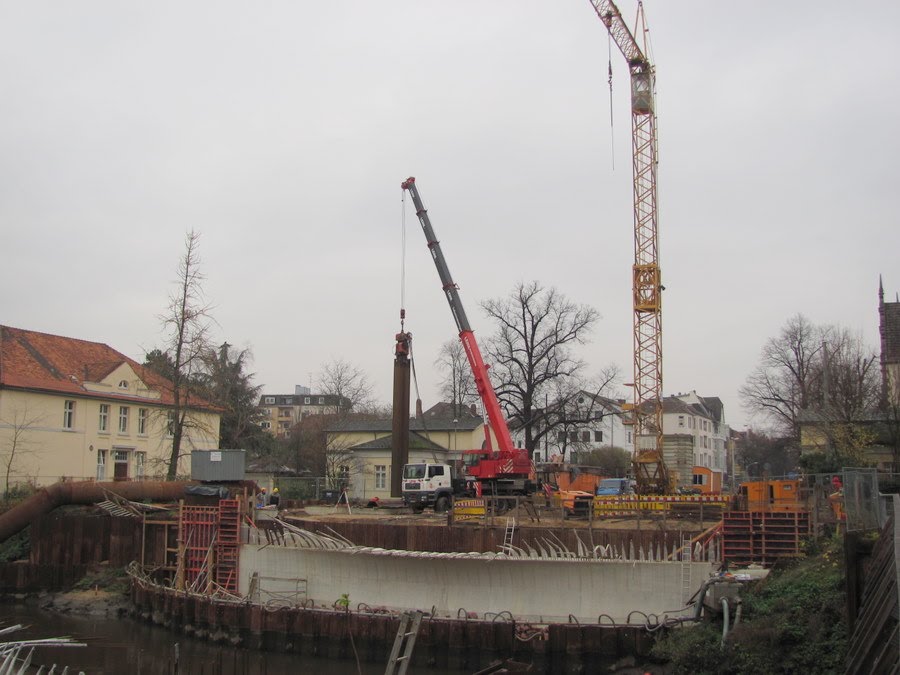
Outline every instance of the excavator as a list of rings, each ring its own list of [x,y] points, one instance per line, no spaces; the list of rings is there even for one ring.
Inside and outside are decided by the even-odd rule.
[[[463,456],[466,483],[472,486],[476,496],[517,495],[529,495],[537,489],[534,466],[526,449],[515,447],[497,397],[488,377],[488,367],[485,363],[459,296],[458,287],[453,281],[442,251],[419,193],[414,176],[401,183],[402,189],[408,192],[411,197],[447,299],[488,420],[485,430],[486,441],[482,449],[464,451]],[[492,428],[498,447],[494,450],[490,432]]]

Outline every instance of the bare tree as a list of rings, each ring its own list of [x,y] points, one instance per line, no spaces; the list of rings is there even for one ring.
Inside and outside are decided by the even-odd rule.
[[[479,401],[479,397],[473,376],[460,339],[446,341],[442,346],[434,364],[444,375],[439,391],[442,401],[448,401],[454,406],[455,416],[459,417],[459,410]]]
[[[177,286],[170,296],[167,312],[161,318],[167,334],[166,352],[171,362],[171,379],[173,402],[169,424],[172,437],[172,446],[167,468],[167,480],[175,479],[185,431],[199,426],[199,421],[192,413],[192,404],[197,398],[196,376],[202,370],[204,357],[210,350],[211,305],[205,301],[202,285],[205,278],[200,269],[199,240],[200,234],[192,230],[185,237],[185,253],[180,260],[177,272]]]
[[[0,430],[7,432],[0,436],[4,442],[0,448],[3,467],[5,471],[5,483],[4,498],[8,499],[10,487],[10,475],[17,462],[25,456],[37,452],[37,448],[30,437],[31,432],[43,422],[43,415],[31,413],[27,406],[21,409],[12,409],[9,416],[5,418],[0,418]]]
[[[823,347],[822,395],[824,403],[824,407],[835,421],[854,422],[877,408],[881,400],[881,377],[877,356],[871,348],[866,347],[860,335],[843,328],[832,328],[827,330]]]
[[[292,428],[290,436],[283,445],[284,461],[299,471],[307,471],[317,476],[323,475],[327,478],[329,487],[336,488],[344,484],[361,470],[363,463],[354,455],[349,441],[339,432],[342,426],[352,420],[371,419],[372,415],[365,413],[343,413],[337,414],[307,415]]]
[[[366,409],[373,405],[372,387],[365,372],[355,365],[342,359],[335,359],[325,365],[317,379],[317,386],[320,393],[337,397],[339,402],[339,407],[342,412]]]
[[[606,367],[598,376],[587,382],[578,377],[561,378],[553,382],[546,397],[547,403],[543,408],[535,409],[533,416],[533,435],[536,449],[542,443],[548,447],[553,444],[552,435],[556,435],[556,448],[564,458],[568,451],[578,452],[580,456],[593,445],[590,440],[583,438],[584,432],[605,418],[622,413],[620,409],[611,405],[609,399],[614,382],[619,378],[619,370],[612,364]]]
[[[531,456],[544,435],[550,433],[561,423],[559,414],[549,415],[547,402],[553,393],[557,409],[583,388],[580,380],[586,364],[572,353],[572,346],[584,344],[599,315],[596,310],[586,305],[577,305],[553,288],[545,289],[537,281],[526,283],[520,282],[507,297],[485,301],[481,307],[497,325],[497,330],[487,342],[486,351],[492,362],[491,375],[498,397],[513,425],[524,429],[525,446]]]
[[[777,337],[770,338],[763,347],[759,363],[740,390],[740,396],[746,408],[770,421],[783,435],[798,438],[797,418],[800,411],[806,409],[815,398],[815,363],[822,346],[823,336],[821,328],[815,326],[800,313],[788,320]]]
[[[752,429],[748,429],[739,435],[736,441],[736,454],[746,476],[753,477],[762,476],[765,470],[771,476],[784,476],[795,468],[799,457],[797,448],[790,437],[773,437],[764,432]]]
[[[850,427],[871,416],[878,406],[880,395],[880,377],[874,352],[865,345],[860,336],[840,327],[815,325],[799,314],[789,319],[777,337],[769,339],[763,349],[760,361],[739,392],[747,409],[769,420],[783,436],[799,440],[799,418],[802,413],[812,416],[832,447],[846,446],[849,451],[864,435]]]

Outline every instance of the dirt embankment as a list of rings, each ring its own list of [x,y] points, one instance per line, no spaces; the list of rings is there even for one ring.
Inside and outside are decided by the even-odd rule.
[[[131,610],[130,589],[130,579],[122,568],[110,567],[105,563],[96,566],[70,590],[52,593],[42,593],[37,597],[41,609],[62,613],[108,617],[117,617],[126,615]]]
[[[65,592],[41,594],[38,598],[40,608],[60,613],[107,617],[108,618],[120,617],[129,613],[131,607],[130,596],[119,590],[114,591],[97,588],[89,590],[74,590]]]

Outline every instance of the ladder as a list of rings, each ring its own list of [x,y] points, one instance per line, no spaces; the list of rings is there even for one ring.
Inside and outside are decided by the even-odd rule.
[[[540,522],[540,518],[535,507],[533,500],[529,497],[522,502],[525,512],[530,518],[532,522]]]
[[[692,557],[692,540],[690,535],[682,535],[682,544],[680,553],[681,563],[682,601],[686,605],[693,593],[692,582],[692,567],[691,563]]]
[[[238,565],[240,545],[240,500],[222,499],[219,502],[217,541],[216,539],[216,555],[215,580],[217,584],[229,592],[236,593],[238,589]]]
[[[511,516],[506,518],[506,527],[504,535],[503,551],[508,551],[508,547],[512,545],[516,525],[516,521],[514,517]]]
[[[414,647],[420,624],[424,613],[417,610],[410,612],[405,612],[401,615],[397,633],[384,675],[404,675],[407,671]]]

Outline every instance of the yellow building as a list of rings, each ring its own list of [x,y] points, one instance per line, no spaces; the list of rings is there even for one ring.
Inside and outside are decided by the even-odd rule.
[[[84,480],[131,480],[165,476],[172,445],[169,423],[173,401],[170,382],[105,344],[0,326],[0,480],[0,490],[22,482],[45,486],[61,479]],[[190,469],[190,450],[218,448],[220,413],[203,400],[191,407],[182,442],[182,454],[178,462],[178,475],[187,475]]]
[[[348,486],[348,493],[351,499],[366,500],[376,497],[383,499],[390,497],[390,479],[392,467],[392,420],[373,420],[345,419],[337,422],[327,430],[328,449],[326,459],[328,477],[340,476]],[[464,451],[483,448],[485,440],[485,426],[482,418],[466,407],[456,410],[449,403],[439,403],[410,420],[409,462],[449,462],[460,460]],[[496,441],[492,436],[492,445],[496,448]]]
[[[879,470],[894,471],[892,450],[891,425],[886,414],[879,411],[873,411],[862,415],[851,423],[835,422],[814,411],[804,410],[798,416],[797,421],[800,432],[800,447],[801,455],[812,453],[828,453],[831,446],[837,444],[837,450],[843,453],[847,452],[847,444],[858,449],[863,463],[876,466]]]

